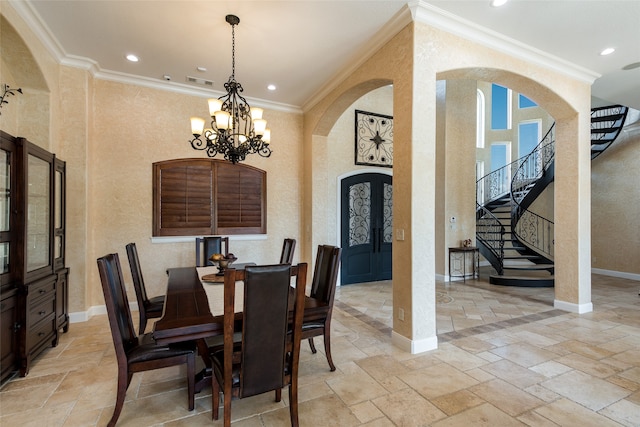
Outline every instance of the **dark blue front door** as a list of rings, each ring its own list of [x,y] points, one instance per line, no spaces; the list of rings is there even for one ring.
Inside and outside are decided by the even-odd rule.
[[[341,185],[341,245],[342,249],[341,272],[341,284],[361,283],[366,282],[392,279],[392,177],[384,174],[366,173],[343,179]]]

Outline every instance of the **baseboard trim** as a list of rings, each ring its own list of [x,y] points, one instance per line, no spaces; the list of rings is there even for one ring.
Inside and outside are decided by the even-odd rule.
[[[592,273],[597,274],[614,277],[627,279],[632,280],[640,281],[640,274],[625,272],[616,271],[596,268],[592,268]]]
[[[92,317],[96,315],[102,315],[107,314],[106,305],[100,305],[98,306],[91,306],[88,310],[80,312],[71,312],[69,315],[69,323],[79,323],[88,321]],[[129,305],[131,312],[138,312],[138,307],[137,302],[130,302]]]
[[[438,341],[437,336],[435,336],[421,340],[415,341],[401,335],[394,331],[392,331],[392,343],[397,347],[404,351],[412,354],[416,354],[437,349],[438,347]]]
[[[593,311],[593,305],[591,302],[584,304],[577,304],[558,300],[554,300],[554,308],[573,313],[580,314],[588,313]]]

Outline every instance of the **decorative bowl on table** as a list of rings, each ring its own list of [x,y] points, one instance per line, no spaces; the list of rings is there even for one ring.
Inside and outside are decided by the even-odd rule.
[[[224,275],[225,269],[229,267],[229,266],[238,259],[232,254],[228,254],[227,256],[223,256],[220,254],[213,254],[209,259],[213,265],[217,266],[219,271],[218,271],[217,275],[220,276]]]

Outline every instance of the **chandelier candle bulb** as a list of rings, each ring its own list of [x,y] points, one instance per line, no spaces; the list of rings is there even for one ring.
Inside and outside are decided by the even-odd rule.
[[[212,98],[213,99],[208,99],[208,101],[210,116],[213,117],[215,113],[215,112],[223,110],[222,109],[222,102],[220,99]]]
[[[223,130],[228,130],[230,127],[230,118],[231,118],[229,113],[225,111],[216,111],[214,114],[216,125],[218,129]]]
[[[192,134],[197,136],[202,135],[205,123],[205,120],[201,118],[197,117],[191,117],[191,122]]]
[[[262,119],[263,111],[263,109],[261,108],[251,108],[251,119],[253,120]]]
[[[254,127],[254,129],[256,136],[261,136],[265,133],[267,123],[266,120],[262,119],[256,119],[253,121]]]

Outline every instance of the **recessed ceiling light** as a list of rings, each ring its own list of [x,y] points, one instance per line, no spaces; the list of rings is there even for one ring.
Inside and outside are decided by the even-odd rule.
[[[600,55],[603,56],[609,55],[615,52],[615,48],[610,48],[612,47],[608,48],[607,48],[600,52]]]
[[[132,54],[128,54],[127,56],[126,54],[126,59],[131,62],[138,62],[139,60],[139,59],[136,55]]]
[[[267,89],[271,91],[275,91],[276,90],[276,86],[273,84],[269,84],[267,87]]]
[[[498,7],[502,6],[507,3],[508,0],[492,0],[490,4],[493,7]]]

